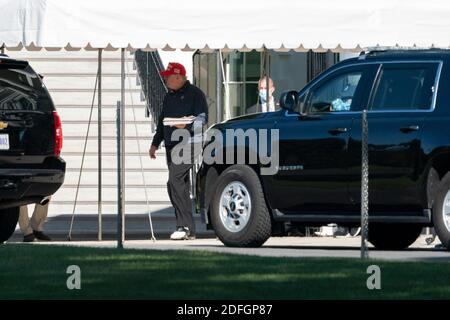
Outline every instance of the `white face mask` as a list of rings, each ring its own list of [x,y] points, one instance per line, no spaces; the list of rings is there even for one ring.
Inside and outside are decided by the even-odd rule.
[[[261,103],[266,103],[268,99],[267,98],[267,89],[263,88],[265,89],[260,89],[259,92],[259,96]],[[270,90],[269,88],[269,93],[270,97],[272,97],[273,91],[274,91],[272,87]]]
[[[265,90],[261,90],[259,91],[259,95],[261,102],[262,103],[266,103],[267,101],[267,91]]]

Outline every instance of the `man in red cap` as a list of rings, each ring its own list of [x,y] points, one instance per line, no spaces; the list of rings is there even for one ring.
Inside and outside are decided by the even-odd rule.
[[[156,151],[162,141],[164,141],[169,172],[169,179],[167,184],[169,197],[174,208],[177,222],[177,227],[175,231],[171,236],[171,240],[180,240],[195,239],[195,225],[192,212],[192,203],[190,198],[189,189],[190,182],[189,177],[189,172],[195,162],[177,164],[173,163],[171,151],[181,140],[172,140],[172,133],[177,129],[187,129],[192,137],[194,133],[194,127],[203,126],[207,121],[208,108],[205,96],[202,91],[187,80],[186,71],[183,65],[179,63],[170,62],[166,70],[159,72],[164,78],[166,86],[169,90],[164,99],[162,112],[158,120],[157,128],[149,152],[151,158],[156,159]],[[195,122],[188,124],[164,125],[163,118],[181,118],[187,116],[195,116]]]

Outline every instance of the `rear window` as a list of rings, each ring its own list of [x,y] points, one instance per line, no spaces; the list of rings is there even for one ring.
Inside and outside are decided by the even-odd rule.
[[[53,111],[54,107],[51,99],[39,76],[34,72],[32,68],[28,66],[24,69],[0,69],[0,111],[7,110],[47,111]]]
[[[426,109],[430,109],[432,105],[433,96],[435,89],[436,74],[438,67],[438,63],[400,63],[396,64],[384,64],[380,73],[370,109],[373,110],[403,110]]]

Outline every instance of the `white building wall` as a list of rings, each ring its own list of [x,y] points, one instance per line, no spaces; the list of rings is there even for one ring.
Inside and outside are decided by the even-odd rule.
[[[62,121],[64,142],[61,156],[67,163],[65,183],[54,196],[49,207],[49,217],[72,214],[80,170],[91,104],[94,101],[92,118],[77,203],[75,214],[97,214],[98,188],[97,105],[97,96],[93,99],[95,80],[98,64],[96,51],[5,51],[12,58],[26,59],[36,71],[44,76],[43,80],[50,92]],[[150,202],[150,210],[156,214],[174,213],[168,197],[166,189],[167,173],[164,148],[158,151],[156,160],[151,160],[148,155],[148,151],[152,137],[150,123],[151,119],[145,117],[145,102],[141,100],[141,90],[137,80],[137,72],[134,66],[134,57],[127,52],[126,61],[126,143],[125,147],[126,157],[126,187],[125,194],[126,215],[147,213],[144,181],[139,158],[143,163],[143,170]],[[103,50],[102,109],[103,168],[102,172],[103,186],[103,214],[117,214],[116,133],[116,103],[120,98],[120,50],[111,52]],[[141,149],[139,154],[138,143]]]

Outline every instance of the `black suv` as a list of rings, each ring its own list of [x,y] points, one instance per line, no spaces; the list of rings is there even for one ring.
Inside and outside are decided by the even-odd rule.
[[[269,113],[260,113],[239,117],[214,125],[215,129],[223,132],[227,129],[279,129],[279,162],[277,174],[263,175],[261,162],[230,165],[202,163],[197,176],[197,206],[209,227],[213,228],[222,242],[230,246],[260,246],[286,222],[302,226],[318,226],[329,223],[352,227],[360,224],[361,190],[362,111],[368,109],[369,185],[369,240],[376,248],[391,249],[404,249],[416,240],[424,226],[433,227],[444,246],[450,249],[450,89],[450,50],[388,50],[364,53],[357,57],[340,62],[324,72],[299,91],[285,92],[280,100],[281,110]],[[246,162],[251,154],[258,154],[257,144],[247,142],[241,146],[247,154]],[[225,154],[235,146],[224,139],[223,150]]]
[[[65,169],[65,162],[59,157],[62,146],[62,135],[61,122],[50,96],[39,75],[29,66],[28,62],[11,59],[4,55],[0,55],[0,244],[8,239],[14,231],[18,220],[19,206],[34,203],[44,203],[48,201],[48,197],[57,191],[64,181]]]

